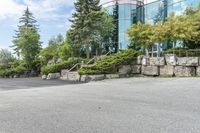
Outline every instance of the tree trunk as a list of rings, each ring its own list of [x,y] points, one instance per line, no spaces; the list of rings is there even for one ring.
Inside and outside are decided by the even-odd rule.
[[[173,42],[173,50],[175,47],[175,42]]]
[[[175,48],[176,42],[173,41],[173,54],[175,54]]]
[[[96,48],[96,56],[98,56],[98,48]]]
[[[90,50],[89,45],[86,45],[86,54],[88,61],[90,58]]]
[[[147,57],[149,57],[149,53],[148,48],[145,48],[145,52]]]

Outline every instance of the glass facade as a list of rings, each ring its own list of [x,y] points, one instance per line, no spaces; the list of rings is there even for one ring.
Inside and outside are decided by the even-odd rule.
[[[127,33],[127,29],[130,28],[133,23],[137,23],[139,21],[146,23],[154,24],[159,21],[164,21],[169,14],[173,12],[177,15],[179,15],[183,13],[188,6],[197,7],[200,1],[200,0],[158,0],[150,3],[144,4],[144,0],[113,0],[115,1],[108,2],[103,5],[110,15],[114,15],[114,11],[118,12],[117,13],[117,17],[118,39],[117,41],[119,49],[126,49],[128,46],[130,42]]]
[[[177,15],[181,15],[186,9],[189,5],[190,6],[194,8],[196,8],[198,5],[200,1],[200,0],[167,0],[168,6],[168,14],[172,13],[173,12]]]
[[[166,10],[164,9],[166,9],[164,5],[164,2],[160,0],[158,1],[157,1],[147,4],[144,6],[145,14],[145,23],[148,23],[153,24],[159,21],[165,20],[164,19],[166,15]]]
[[[133,17],[134,19],[132,12],[132,10],[136,10],[136,6],[135,5],[127,4],[121,4],[120,6],[119,4],[118,10],[119,8],[118,21],[119,22],[118,29],[119,45],[119,49],[126,49],[127,47],[127,46],[123,44],[128,44],[129,42],[129,40],[127,34],[127,29],[130,28],[133,22]]]
[[[117,0],[119,1],[114,1],[106,3],[104,6],[107,11],[110,15],[114,15],[114,10],[117,10],[118,32],[118,48],[121,49],[127,49],[129,43],[130,43],[127,33],[128,28],[130,28],[132,24],[138,22],[138,21],[142,21],[144,20],[143,16],[143,8],[139,8],[144,6],[143,1],[143,0],[138,1],[136,0]]]

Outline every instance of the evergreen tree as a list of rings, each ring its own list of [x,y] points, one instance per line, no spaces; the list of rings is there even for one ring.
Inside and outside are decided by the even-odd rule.
[[[78,0],[74,3],[75,5],[76,12],[73,15],[73,19],[71,20],[72,24],[71,31],[70,29],[71,37],[71,41],[73,45],[76,45],[83,46],[83,47],[86,51],[87,58],[90,58],[90,49],[92,45],[95,42],[100,41],[96,38],[100,35],[101,36],[100,32],[102,29],[103,28],[101,22],[102,22],[102,18],[105,12],[101,11],[101,7],[99,3],[99,0]]]
[[[34,61],[38,58],[41,47],[40,36],[38,32],[38,26],[36,25],[36,21],[37,22],[33,16],[34,15],[30,12],[28,6],[27,8],[22,16],[19,20],[19,24],[18,29],[16,32],[16,34],[13,41],[14,45],[10,47],[13,47],[15,52],[19,57],[20,58],[24,60],[27,66],[27,69],[30,70],[36,66],[34,66]]]
[[[114,7],[113,14],[113,19],[114,17],[113,21],[114,19],[113,23],[115,24],[115,28],[112,35],[112,42],[114,42],[113,46],[115,50],[114,52],[117,53],[118,51],[118,34],[119,28],[118,30],[119,25],[118,20],[119,22],[119,13],[118,15],[119,10],[119,6],[117,0],[116,3]]]

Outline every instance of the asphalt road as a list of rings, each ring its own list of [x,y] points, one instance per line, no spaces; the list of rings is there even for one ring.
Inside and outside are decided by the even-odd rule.
[[[62,85],[60,86],[28,88],[7,90],[0,91],[0,133],[200,133],[200,78],[131,78],[125,79],[109,80],[84,84]]]
[[[56,86],[60,86],[70,84],[75,84],[75,83],[59,80],[41,80],[41,78],[17,78],[15,79],[0,79],[0,91],[4,90],[8,90],[23,89],[27,89],[39,87],[45,87]]]

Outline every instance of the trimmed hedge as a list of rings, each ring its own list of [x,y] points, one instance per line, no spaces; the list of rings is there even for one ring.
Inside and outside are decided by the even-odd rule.
[[[61,72],[62,69],[69,69],[75,65],[76,64],[81,62],[83,60],[80,58],[69,58],[68,61],[65,61],[58,64],[56,64],[49,66],[43,66],[41,69],[42,74],[46,74],[46,75],[50,73],[54,73]]]
[[[137,51],[130,49],[128,50],[122,51],[116,54],[111,56],[107,56],[97,61],[96,64],[89,66],[82,66],[80,70],[78,71],[80,75],[86,74],[90,75],[95,74],[109,74],[116,73],[120,65],[124,64],[128,64],[136,60],[138,55],[142,54],[141,53]]]

